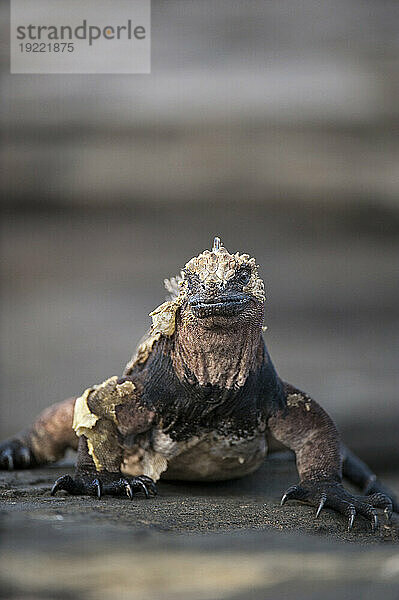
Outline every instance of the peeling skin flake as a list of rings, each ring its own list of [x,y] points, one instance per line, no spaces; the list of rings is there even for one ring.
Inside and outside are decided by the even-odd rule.
[[[176,312],[180,304],[176,301],[169,301],[165,302],[150,313],[153,322],[152,333],[155,334],[159,333],[164,335],[169,336],[173,334],[175,329],[175,322]]]
[[[311,407],[310,405],[311,403],[310,398],[304,395],[297,393],[293,394],[289,394],[287,397],[287,405],[291,407],[299,407],[301,403],[303,403],[305,407],[306,411],[309,411]]]
[[[118,378],[114,376],[101,383],[85,390],[82,396],[77,399],[74,412],[73,427],[78,436],[84,435],[87,439],[88,451],[92,457],[98,471],[105,469],[109,471],[118,471],[120,464],[120,450],[115,429],[116,420],[115,407],[124,402],[131,396],[135,389],[133,382],[128,381],[118,384]]]
[[[85,431],[92,429],[96,423],[99,417],[92,413],[89,409],[87,402],[88,397],[91,392],[93,388],[87,388],[84,392],[75,402],[75,406],[73,420],[73,428],[77,435],[80,436],[87,433]]]

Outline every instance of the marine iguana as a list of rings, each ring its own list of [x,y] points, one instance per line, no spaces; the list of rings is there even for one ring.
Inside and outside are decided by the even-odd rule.
[[[55,481],[51,495],[62,489],[72,494],[133,496],[141,490],[147,497],[156,494],[155,483],[160,477],[179,480],[215,481],[240,477],[256,471],[267,454],[267,433],[295,452],[300,481],[285,491],[280,504],[295,499],[317,506],[317,517],[324,506],[346,515],[350,529],[357,513],[370,520],[373,531],[378,525],[377,509],[383,509],[389,520],[393,510],[399,512],[398,500],[379,481],[368,467],[341,443],[336,427],[324,410],[307,394],[280,379],[269,356],[262,334],[264,315],[265,293],[255,260],[246,254],[231,254],[216,237],[211,251],[207,250],[190,260],[178,276],[164,281],[171,298],[150,313],[154,324],[119,378],[115,376],[89,388],[79,398],[71,398],[47,408],[27,431],[0,444],[0,468],[24,468],[58,461],[68,447],[79,448],[75,476],[64,475]],[[363,490],[363,495],[353,495],[342,486],[342,475]]]

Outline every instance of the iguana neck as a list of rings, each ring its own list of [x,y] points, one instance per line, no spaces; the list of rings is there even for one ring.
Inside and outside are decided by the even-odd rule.
[[[256,324],[241,326],[234,329],[225,329],[219,328],[211,329],[199,328],[195,322],[181,321],[176,328],[174,347],[172,353],[172,359],[175,370],[180,379],[194,376],[198,383],[204,386],[210,384],[222,388],[229,389],[243,386],[250,372],[258,367],[263,359],[263,341],[261,333],[261,326]]]

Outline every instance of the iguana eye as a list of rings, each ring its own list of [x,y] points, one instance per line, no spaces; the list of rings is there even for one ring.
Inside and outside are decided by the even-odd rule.
[[[250,273],[249,269],[242,269],[237,275],[236,279],[239,284],[245,286],[249,282],[251,275],[251,271]]]

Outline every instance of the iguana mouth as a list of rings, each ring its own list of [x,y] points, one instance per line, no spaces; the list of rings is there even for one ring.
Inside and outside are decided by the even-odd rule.
[[[192,299],[189,303],[192,310],[195,315],[200,318],[214,316],[233,316],[242,312],[248,305],[250,301],[248,298],[242,297],[230,298],[216,299]]]

